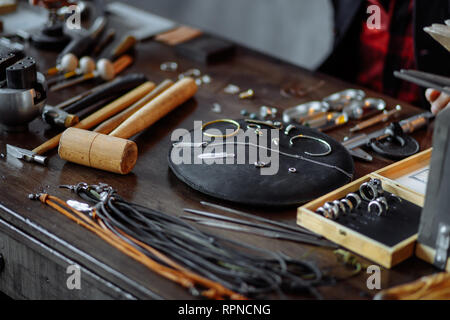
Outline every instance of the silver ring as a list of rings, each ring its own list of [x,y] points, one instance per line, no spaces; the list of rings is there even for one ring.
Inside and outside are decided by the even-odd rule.
[[[254,133],[260,136],[264,135],[263,134],[263,132],[261,130],[261,126],[257,124],[251,123],[247,125],[247,129],[250,129],[254,131]]]
[[[292,130],[296,129],[296,126],[291,124],[287,126],[284,132],[285,135],[289,135]]]
[[[369,183],[377,190],[378,194],[378,196],[382,196],[384,193],[384,191],[382,187],[382,183],[380,179],[371,179]]]
[[[343,203],[342,204],[340,200],[334,200],[333,203],[339,207],[341,213],[345,214],[346,212],[347,214],[347,209],[345,205]]]
[[[386,198],[384,197],[379,197],[374,201],[377,201],[383,205],[385,209],[386,214],[389,210],[389,206]]]
[[[270,164],[270,162],[266,163],[267,162],[257,161],[254,164],[254,166],[257,168],[264,168],[269,166]]]
[[[372,201],[376,199],[378,195],[378,191],[375,186],[369,183],[370,182],[366,182],[360,185],[359,191],[362,198],[363,199],[367,201]]]
[[[349,193],[346,197],[346,199],[350,201],[352,203],[353,209],[357,209],[361,205],[362,201],[360,196],[358,194],[354,193]],[[353,198],[354,202],[352,200]]]
[[[359,189],[362,198],[367,201],[371,201],[383,195],[384,191],[382,187],[382,183],[381,180],[377,179],[372,179],[368,182],[362,183]]]
[[[372,213],[372,208],[375,208],[375,212],[377,216],[381,216],[384,212],[385,209],[384,208],[380,202],[376,200],[373,200],[372,202],[371,200],[368,206],[369,213]]]
[[[332,219],[334,220],[338,218],[339,216],[340,211],[339,206],[331,202],[328,202],[324,204],[323,208],[332,212]]]
[[[320,214],[326,218],[329,219],[333,219],[333,212],[332,214],[331,210],[326,209],[323,207],[321,207],[317,209],[316,213]]]
[[[326,146],[328,150],[326,152],[314,154],[306,151],[304,151],[305,154],[314,157],[320,157],[329,155],[332,151],[332,149],[329,143],[326,141],[322,139],[306,135],[301,134],[295,136],[290,139],[290,144],[291,146],[294,145],[294,140],[297,139],[308,139],[316,141]]]
[[[391,192],[388,196],[396,201],[400,203],[404,200],[403,199],[397,195],[392,193]]]
[[[353,207],[354,207],[352,202],[348,199],[344,199],[340,200],[340,201],[345,208],[346,208],[345,212],[348,213],[352,212],[353,211]]]

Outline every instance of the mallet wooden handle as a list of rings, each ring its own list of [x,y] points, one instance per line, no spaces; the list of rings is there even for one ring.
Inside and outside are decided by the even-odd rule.
[[[165,80],[161,83],[147,95],[137,102],[120,113],[109,119],[98,126],[94,131],[100,133],[105,134],[109,134],[127,119],[144,106],[153,99],[171,86],[173,85],[173,81],[169,80]]]
[[[110,134],[112,136],[127,139],[144,130],[192,97],[193,97],[197,90],[197,86],[194,79],[187,77],[178,81],[172,86],[163,92],[131,116]]]
[[[84,129],[90,129],[109,118],[120,112],[142,98],[152,90],[155,88],[155,84],[151,82],[145,82],[145,83],[126,94],[84,119],[74,126],[75,128]],[[34,153],[41,155],[57,147],[59,143],[62,134],[59,134],[33,150]]]

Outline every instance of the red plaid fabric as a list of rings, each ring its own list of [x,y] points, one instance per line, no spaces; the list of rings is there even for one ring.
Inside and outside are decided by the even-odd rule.
[[[413,1],[397,0],[385,1],[385,6],[378,0],[368,0],[367,5],[377,5],[381,10],[381,29],[369,29],[367,21],[363,21],[360,37],[359,68],[357,79],[358,84],[389,95],[410,103],[419,103],[421,92],[419,87],[413,84],[393,78],[393,71],[401,69],[416,69],[414,54],[413,25]]]

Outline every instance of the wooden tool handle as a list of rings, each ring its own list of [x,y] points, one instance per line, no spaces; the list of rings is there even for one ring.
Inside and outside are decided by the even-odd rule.
[[[114,68],[114,72],[115,76],[119,74],[123,71],[133,63],[133,59],[131,56],[127,55],[123,55],[117,60],[113,63]]]
[[[109,118],[115,115],[131,105],[143,97],[151,91],[155,86],[155,84],[151,82],[145,82],[145,83],[119,98],[88,117],[84,119],[74,126],[75,127],[81,129],[90,129]],[[41,155],[57,147],[61,137],[61,133],[33,150],[34,153]]]
[[[109,136],[91,131],[74,128],[68,128],[62,135],[59,146],[58,153],[61,159],[86,166],[120,174],[128,174],[135,166],[138,156],[138,150],[135,142],[119,138]]]
[[[121,41],[113,50],[111,55],[113,60],[114,59],[115,59],[128,51],[136,45],[137,41],[137,39],[133,36],[129,35],[124,37]]]
[[[127,119],[144,106],[149,102],[168,88],[173,85],[173,81],[169,80],[165,80],[160,84],[147,95],[143,98],[137,102],[120,113],[99,125],[94,131],[95,132],[106,134],[109,134]]]
[[[70,114],[66,117],[64,125],[67,128],[71,127],[75,125],[80,121],[78,116]]]
[[[178,81],[172,86],[166,90],[135,113],[125,121],[109,135],[126,139],[127,139],[144,130],[163,117],[174,109],[188,100],[197,92],[197,86],[194,79],[187,77]]]

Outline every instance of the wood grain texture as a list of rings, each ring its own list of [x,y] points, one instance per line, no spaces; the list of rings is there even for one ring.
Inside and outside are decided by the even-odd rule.
[[[90,129],[120,112],[140,99],[152,90],[156,86],[151,82],[146,82],[133,90],[114,101],[104,107],[81,121],[74,126],[75,128],[84,129]],[[58,134],[33,150],[33,152],[40,155],[44,154],[58,146],[62,134]]]
[[[128,140],[110,136],[95,132],[74,128],[68,128],[62,135],[58,149],[58,153],[61,159],[89,167],[120,174],[128,174],[134,167],[136,163],[138,155],[138,150],[135,142]]]
[[[127,139],[146,129],[159,120],[194,96],[198,89],[194,79],[189,77],[185,77],[174,84],[165,90],[127,119],[118,127],[110,133],[111,136],[123,138]]]
[[[131,106],[124,110],[120,113],[104,122],[97,127],[94,131],[105,134],[109,134],[127,119],[143,107],[149,102],[168,88],[173,85],[173,81],[167,79],[162,82],[148,94]]]
[[[178,216],[183,214],[182,208],[204,209],[198,201],[210,201],[294,225],[296,221],[296,207],[277,210],[244,207],[218,201],[193,190],[176,179],[168,168],[167,157],[171,144],[170,133],[177,128],[192,129],[194,120],[210,121],[220,118],[241,118],[240,110],[245,108],[250,112],[258,112],[260,105],[276,106],[281,110],[312,100],[319,100],[334,92],[348,88],[359,87],[321,74],[317,74],[239,46],[234,57],[225,62],[207,66],[187,60],[175,54],[172,47],[151,41],[138,44],[136,62],[127,72],[144,72],[152,82],[158,83],[168,78],[176,80],[178,74],[160,71],[159,65],[166,61],[178,61],[180,72],[196,67],[212,78],[212,83],[201,86],[195,96],[135,138],[141,155],[132,174],[121,176],[65,162],[54,153],[49,153],[50,163],[46,168],[5,157],[0,159],[0,218],[38,239],[49,247],[58,251],[139,299],[162,297],[168,299],[192,299],[188,292],[176,285],[156,275],[143,266],[115,250],[92,234],[42,204],[28,200],[28,193],[45,191],[66,200],[77,197],[66,190],[59,189],[57,185],[83,182],[92,183],[103,182],[111,185],[126,199]],[[276,241],[235,232],[199,227],[201,229],[271,250],[280,251],[290,256],[315,262],[333,276],[349,276],[349,270],[337,262],[336,258],[331,250],[284,241]],[[383,270],[381,285],[383,289],[411,281],[435,271],[432,266],[416,258],[411,258],[390,270]],[[367,276],[364,272],[357,276],[319,289],[326,299],[365,299],[373,297],[376,291],[368,290],[366,284]],[[30,125],[30,133],[11,134],[0,132],[0,153],[4,153],[6,143],[30,149],[59,133],[38,119]],[[280,93],[280,87],[288,83],[295,83],[305,88],[315,85],[324,80],[324,85],[302,97],[284,98]],[[356,179],[393,162],[374,154],[373,163],[356,162]],[[95,82],[80,85],[51,95],[48,103],[54,105],[94,86]],[[28,54],[36,58],[42,71],[51,67],[56,58],[55,54],[27,47]],[[225,94],[222,90],[230,83],[237,85],[243,90],[251,88],[257,93],[252,100],[239,100],[237,96]],[[368,96],[383,97],[391,108],[400,103],[403,107],[401,119],[422,111],[400,101],[366,90]],[[430,148],[433,127],[413,134],[424,150]],[[347,125],[328,134],[341,141],[348,134],[349,128],[356,124],[352,121]],[[211,110],[214,102],[222,104],[222,114],[217,114]],[[289,298],[308,298],[308,296],[296,295]],[[376,125],[372,130],[382,128]]]

